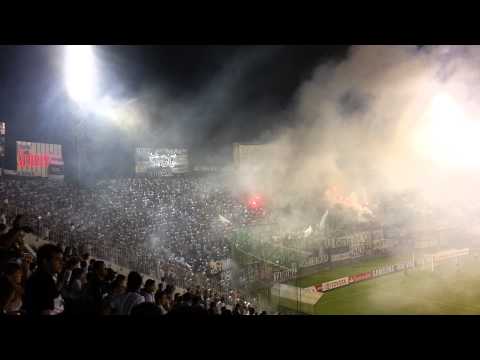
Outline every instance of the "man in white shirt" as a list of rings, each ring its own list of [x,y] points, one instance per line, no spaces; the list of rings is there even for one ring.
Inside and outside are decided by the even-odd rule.
[[[218,313],[221,313],[222,308],[226,306],[225,299],[226,298],[222,297],[221,298],[217,303],[217,309]]]
[[[143,280],[140,274],[133,271],[129,273],[127,281],[127,290],[125,294],[121,295],[114,299],[111,303],[112,313],[118,315],[130,315],[132,308],[137,305],[145,302],[145,298],[140,293],[140,289],[142,285]]]

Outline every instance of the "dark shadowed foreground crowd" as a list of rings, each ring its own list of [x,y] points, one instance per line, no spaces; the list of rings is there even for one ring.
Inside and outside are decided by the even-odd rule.
[[[83,314],[149,316],[186,313],[202,315],[256,315],[257,311],[246,301],[227,302],[224,293],[198,281],[182,289],[177,288],[175,269],[181,266],[192,274],[209,275],[209,262],[229,258],[228,237],[233,225],[242,226],[253,219],[245,207],[216,182],[209,179],[178,178],[174,179],[128,179],[102,182],[89,189],[80,189],[64,183],[37,179],[1,179],[0,184],[0,197],[3,201],[3,209],[0,218],[0,306],[2,314],[53,315],[78,315]],[[129,258],[129,263],[119,264],[134,271],[126,274],[117,273],[104,262],[89,255],[89,249],[91,244],[108,249],[122,250],[117,259]],[[38,233],[51,242],[36,249],[24,243],[25,233]],[[53,241],[52,235],[69,238],[69,242]],[[25,215],[15,217],[11,209]],[[219,221],[220,214],[231,223]],[[143,276],[139,273],[152,274],[151,278]]]
[[[9,230],[1,236],[0,310],[2,315],[109,315],[158,316],[179,314],[202,315],[257,315],[256,309],[239,300],[232,308],[225,303],[225,299],[211,291],[200,286],[184,291],[178,291],[173,283],[172,278],[164,277],[158,284],[152,279],[145,279],[136,271],[129,272],[127,276],[117,273],[107,266],[104,261],[92,259],[89,254],[79,254],[76,248],[65,249],[53,244],[44,244],[36,250],[23,243],[23,235],[29,229],[19,225],[20,215]],[[1,224],[2,230],[5,231],[5,225]]]

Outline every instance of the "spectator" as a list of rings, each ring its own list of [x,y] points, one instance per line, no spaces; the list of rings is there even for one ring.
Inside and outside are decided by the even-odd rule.
[[[92,311],[99,312],[104,298],[107,294],[109,289],[109,285],[106,279],[107,272],[103,261],[98,260],[93,263],[92,271],[90,278],[87,283],[86,292],[87,299],[92,309]]]
[[[221,312],[221,309],[225,307],[226,306],[225,302],[225,298],[223,297],[221,297],[219,301],[217,303],[218,312]]]
[[[232,314],[232,312],[229,308],[228,310],[225,306],[221,308],[221,315],[227,316],[231,316]]]
[[[125,293],[126,289],[126,283],[125,285],[126,278],[123,274],[118,274],[115,279],[112,283],[111,286],[111,290],[110,292],[113,298],[119,295],[121,295]]]
[[[143,289],[141,291],[141,295],[144,296],[145,300],[145,302],[150,303],[155,303],[155,297],[154,299],[155,289],[155,281],[152,279],[148,279],[145,283],[145,285]]]
[[[88,272],[93,272],[94,268],[94,265],[96,261],[95,259],[90,259],[89,265],[88,268]]]
[[[80,268],[81,268],[83,273],[86,275],[87,275],[88,271],[88,265],[87,265],[88,263],[84,260],[80,262]]]
[[[188,291],[187,292],[182,295],[183,296],[178,296],[177,301],[178,301],[174,306],[171,311],[171,314],[191,314],[192,312],[192,306],[193,298],[192,294]]]
[[[79,264],[79,259],[75,257],[70,257],[66,262],[66,263],[62,272],[58,278],[57,285],[57,289],[61,292],[64,287],[67,286],[70,281],[73,269]]]
[[[163,314],[161,310],[158,306],[155,305],[155,303],[144,302],[134,306],[131,311],[131,316],[153,318],[158,316],[162,316]]]
[[[106,271],[106,275],[105,280],[110,283],[115,279],[116,275],[115,271],[111,268],[107,268]]]
[[[161,311],[162,315],[166,315],[170,310],[170,308],[171,308],[169,299],[166,293],[161,293],[157,292],[155,295],[155,300],[156,304],[159,308]]]
[[[10,280],[3,276],[1,277],[0,278],[0,314],[4,315],[8,315],[8,310],[11,306],[11,304],[14,300],[15,296],[15,288],[13,284],[12,284]]]
[[[172,285],[168,284],[165,289],[164,293],[168,296],[171,301],[174,301],[177,294],[174,295],[175,289],[176,288]]]
[[[235,306],[233,313],[233,315],[242,315],[241,306],[238,302]]]
[[[192,301],[192,306],[191,313],[194,315],[208,315],[208,311],[202,306],[201,301],[201,297],[197,295],[194,295]]]
[[[10,282],[15,288],[15,293],[14,297],[6,309],[7,313],[12,313],[19,314],[23,304],[22,300],[24,292],[22,285],[22,280],[23,274],[21,266],[16,263],[9,263],[5,268],[4,275]]]
[[[84,303],[84,290],[86,279],[82,269],[78,268],[73,268],[69,283],[62,289],[62,295],[65,300],[65,307],[66,313],[74,314],[77,315],[83,313],[86,309],[88,305]]]
[[[218,315],[220,314],[216,305],[216,303],[217,302],[213,301],[209,303],[211,304],[210,305],[208,310],[208,314],[211,315]]]
[[[9,262],[17,258],[21,257],[21,247],[24,234],[23,230],[16,228],[12,228],[5,234],[0,236],[0,265],[3,267]]]
[[[56,286],[54,276],[61,272],[62,268],[62,250],[57,246],[49,244],[41,246],[37,254],[37,269],[27,281],[25,291],[25,308],[28,315],[57,315],[63,312],[63,300]]]
[[[161,292],[165,291],[167,286],[165,277],[163,277],[162,276],[161,281],[158,286],[158,291],[162,291]]]
[[[144,302],[145,302],[145,298],[139,292],[142,285],[143,280],[140,274],[134,271],[129,273],[127,281],[127,288],[126,293],[117,297],[116,299],[112,300],[111,307],[114,313],[120,315],[130,315],[133,307]]]
[[[65,294],[64,296],[70,299],[74,300],[78,300],[82,296],[83,290],[85,284],[85,280],[84,275],[82,269],[78,268],[74,268],[68,284],[65,289]]]

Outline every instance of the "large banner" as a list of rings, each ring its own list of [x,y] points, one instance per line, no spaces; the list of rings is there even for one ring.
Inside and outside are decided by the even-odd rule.
[[[135,157],[136,167],[136,174],[140,174],[159,177],[160,176],[172,176],[172,175],[185,173],[189,171],[188,153],[187,149],[171,149],[163,148],[159,149],[147,148],[137,148]]]
[[[276,282],[288,281],[296,278],[297,270],[297,268],[293,268],[291,269],[275,272],[273,272],[273,281]]]
[[[53,144],[35,143],[29,142],[17,141],[17,175],[26,176],[33,176],[63,179],[64,175],[64,164],[61,145]]]

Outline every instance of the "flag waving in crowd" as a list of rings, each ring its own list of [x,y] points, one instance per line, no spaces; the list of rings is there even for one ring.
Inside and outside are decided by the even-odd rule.
[[[231,225],[232,224],[230,220],[227,219],[221,215],[219,215],[219,218],[222,223],[227,225]]]

